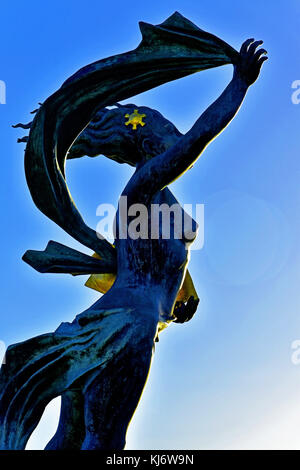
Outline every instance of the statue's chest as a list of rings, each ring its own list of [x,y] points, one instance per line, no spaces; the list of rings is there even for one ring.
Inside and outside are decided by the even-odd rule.
[[[151,203],[151,207],[148,208],[149,218],[152,228],[152,232],[159,231],[160,238],[163,239],[169,238],[181,240],[184,242],[189,243],[193,242],[197,235],[198,223],[184,210],[170,190],[168,188],[164,188],[163,190],[156,194]]]
[[[155,195],[149,205],[145,207],[141,204],[136,204],[127,207],[127,215],[122,217],[119,211],[117,215],[118,234],[122,223],[125,229],[126,236],[116,240],[119,256],[123,263],[126,259],[127,267],[136,272],[136,276],[148,274],[153,278],[162,279],[162,273],[167,273],[172,283],[176,286],[176,278],[184,268],[188,259],[188,247],[196,236],[197,224],[182,208],[169,189],[166,188]]]

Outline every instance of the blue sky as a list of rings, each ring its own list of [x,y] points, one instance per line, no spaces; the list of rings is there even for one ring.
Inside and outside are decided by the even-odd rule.
[[[26,186],[23,167],[23,145],[15,142],[24,132],[10,128],[13,123],[30,121],[30,112],[58,88],[66,78],[82,66],[99,59],[135,48],[141,39],[137,21],[160,23],[177,10],[201,28],[217,35],[238,49],[243,41],[251,36],[263,40],[270,56],[259,80],[249,91],[242,108],[234,121],[207,149],[194,168],[173,184],[171,189],[182,204],[205,203],[205,242],[202,250],[192,252],[190,270],[201,299],[197,315],[189,324],[172,326],[161,335],[147,386],[128,433],[127,449],[300,448],[300,405],[299,401],[300,367],[291,362],[291,342],[300,338],[299,249],[300,222],[299,217],[299,133],[300,107],[291,103],[292,81],[300,79],[299,55],[300,43],[299,29],[300,7],[298,0],[253,2],[228,0],[125,2],[53,0],[49,2],[16,0],[1,6],[1,48],[0,79],[5,81],[7,89],[6,104],[0,106],[1,152],[1,201],[2,229],[0,234],[2,250],[0,340],[8,345],[55,329],[61,321],[70,321],[98,298],[97,293],[84,287],[85,277],[38,274],[20,260],[26,249],[42,249],[52,239],[88,252],[41,214],[34,206]],[[187,131],[200,114],[221,92],[232,77],[232,66],[226,66],[181,79],[140,95],[128,101],[156,108],[183,132]],[[119,194],[132,172],[131,168],[100,158],[68,162],[67,177],[71,192],[86,221],[95,228],[97,223],[96,208],[102,202],[116,204]],[[42,448],[54,430],[59,406],[57,399],[48,408],[39,428],[31,438],[28,448]]]

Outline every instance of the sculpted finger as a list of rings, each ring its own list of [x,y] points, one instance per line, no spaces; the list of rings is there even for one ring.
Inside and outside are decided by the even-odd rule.
[[[242,55],[246,53],[250,44],[254,42],[254,38],[249,38],[251,39],[247,39],[242,45],[240,50],[240,54]]]
[[[190,321],[193,317],[196,311],[196,310],[197,309],[193,308],[189,310],[188,315],[186,321]]]
[[[199,303],[199,299],[194,299],[193,295],[192,297],[189,298],[187,306],[188,306],[188,312],[187,321],[191,320],[191,319],[194,315],[197,309]]]
[[[251,65],[255,66],[260,58],[263,56],[266,56],[267,52],[265,49],[260,49],[256,51],[256,52],[252,57],[249,62],[249,65]]]
[[[184,302],[180,301],[177,301],[175,305],[175,307],[173,313],[176,318],[177,319],[173,320],[176,323],[183,323],[185,320],[185,306]]]
[[[264,57],[259,58],[257,62],[258,71],[259,70],[260,70],[264,62],[268,60],[268,57],[264,56]]]
[[[269,57],[262,57],[258,59],[258,61],[252,66],[253,74],[255,78],[254,82],[257,79],[260,73],[262,65],[268,58]]]
[[[261,40],[259,40],[254,42],[249,46],[248,53],[250,54],[254,54],[255,51],[257,47],[263,44],[263,41]]]
[[[257,50],[253,57],[255,61],[256,60],[260,58],[260,56],[268,54],[266,53],[268,52],[264,49],[261,49]]]

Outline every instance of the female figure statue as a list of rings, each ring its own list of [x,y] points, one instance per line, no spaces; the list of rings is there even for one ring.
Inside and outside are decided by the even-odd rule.
[[[139,400],[149,372],[154,346],[159,330],[172,321],[182,322],[190,319],[197,308],[198,300],[193,295],[184,303],[175,303],[184,281],[195,223],[190,234],[182,227],[182,236],[178,237],[174,223],[169,238],[131,237],[129,232],[130,217],[126,221],[120,211],[116,218],[116,239],[113,247],[98,239],[83,223],[71,202],[64,194],[63,154],[69,147],[68,158],[102,155],[136,166],[135,171],[121,194],[127,198],[128,208],[140,203],[147,209],[149,226],[153,223],[151,205],[165,203],[170,206],[177,202],[167,186],[194,164],[206,147],[228,124],[236,114],[249,87],[258,77],[266,51],[258,48],[263,42],[250,39],[243,44],[239,53],[234,54],[234,71],[233,78],[222,94],[199,118],[184,136],[157,111],[148,108],[125,105],[110,109],[95,107],[95,93],[90,91],[90,102],[79,90],[77,95],[68,91],[84,75],[80,72],[62,86],[61,94],[54,95],[40,109],[31,127],[26,151],[27,155],[26,172],[33,198],[37,206],[77,239],[93,249],[99,258],[92,258],[52,242],[42,254],[31,251],[26,253],[24,259],[39,271],[81,273],[117,273],[113,285],[96,303],[75,318],[72,323],[62,323],[54,333],[45,334],[10,347],[0,373],[0,449],[24,449],[29,436],[37,425],[47,403],[56,396],[62,396],[61,416],[57,432],[45,449],[124,449],[128,426]],[[175,23],[163,23],[170,33],[183,34],[183,25],[192,36],[191,29],[198,28],[177,14]],[[94,112],[91,122],[74,142],[74,137],[82,127],[82,116],[90,116],[92,108]],[[53,202],[44,197],[46,177],[52,181],[48,188],[57,195]],[[52,154],[52,136],[55,137],[55,165],[51,166],[47,157],[48,150]],[[78,104],[72,108],[72,121],[64,104],[73,100]],[[143,114],[145,125],[138,125],[135,116]],[[59,119],[64,123],[63,131],[55,124]],[[156,224],[159,235],[162,231],[161,222],[157,220]],[[186,73],[191,73],[192,66],[190,60]],[[43,125],[44,139],[38,138]],[[42,166],[47,164],[47,176]],[[35,175],[40,175],[38,179],[32,184]],[[130,121],[126,126],[126,114]],[[43,152],[38,149],[43,144]],[[81,105],[81,112],[76,116]]]

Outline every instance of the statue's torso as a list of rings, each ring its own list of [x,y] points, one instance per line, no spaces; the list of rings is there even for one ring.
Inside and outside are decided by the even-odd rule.
[[[183,280],[189,255],[189,246],[196,236],[197,224],[189,215],[185,213],[169,189],[165,188],[154,196],[147,209],[148,214],[147,221],[148,230],[142,229],[143,238],[132,239],[129,233],[126,239],[117,238],[115,242],[118,253],[118,272],[116,285],[125,285],[136,292],[146,289],[148,296],[162,296],[161,316],[166,318],[170,316],[175,300]],[[159,221],[157,215],[158,206],[162,207],[166,211]],[[130,233],[130,225],[139,215],[139,211],[135,216],[128,217],[127,224]],[[117,212],[117,234],[120,234],[119,225],[122,221]],[[173,206],[175,213],[170,212],[170,224],[168,214],[169,208]],[[127,211],[130,215],[130,207]],[[141,230],[140,224],[137,230]]]

